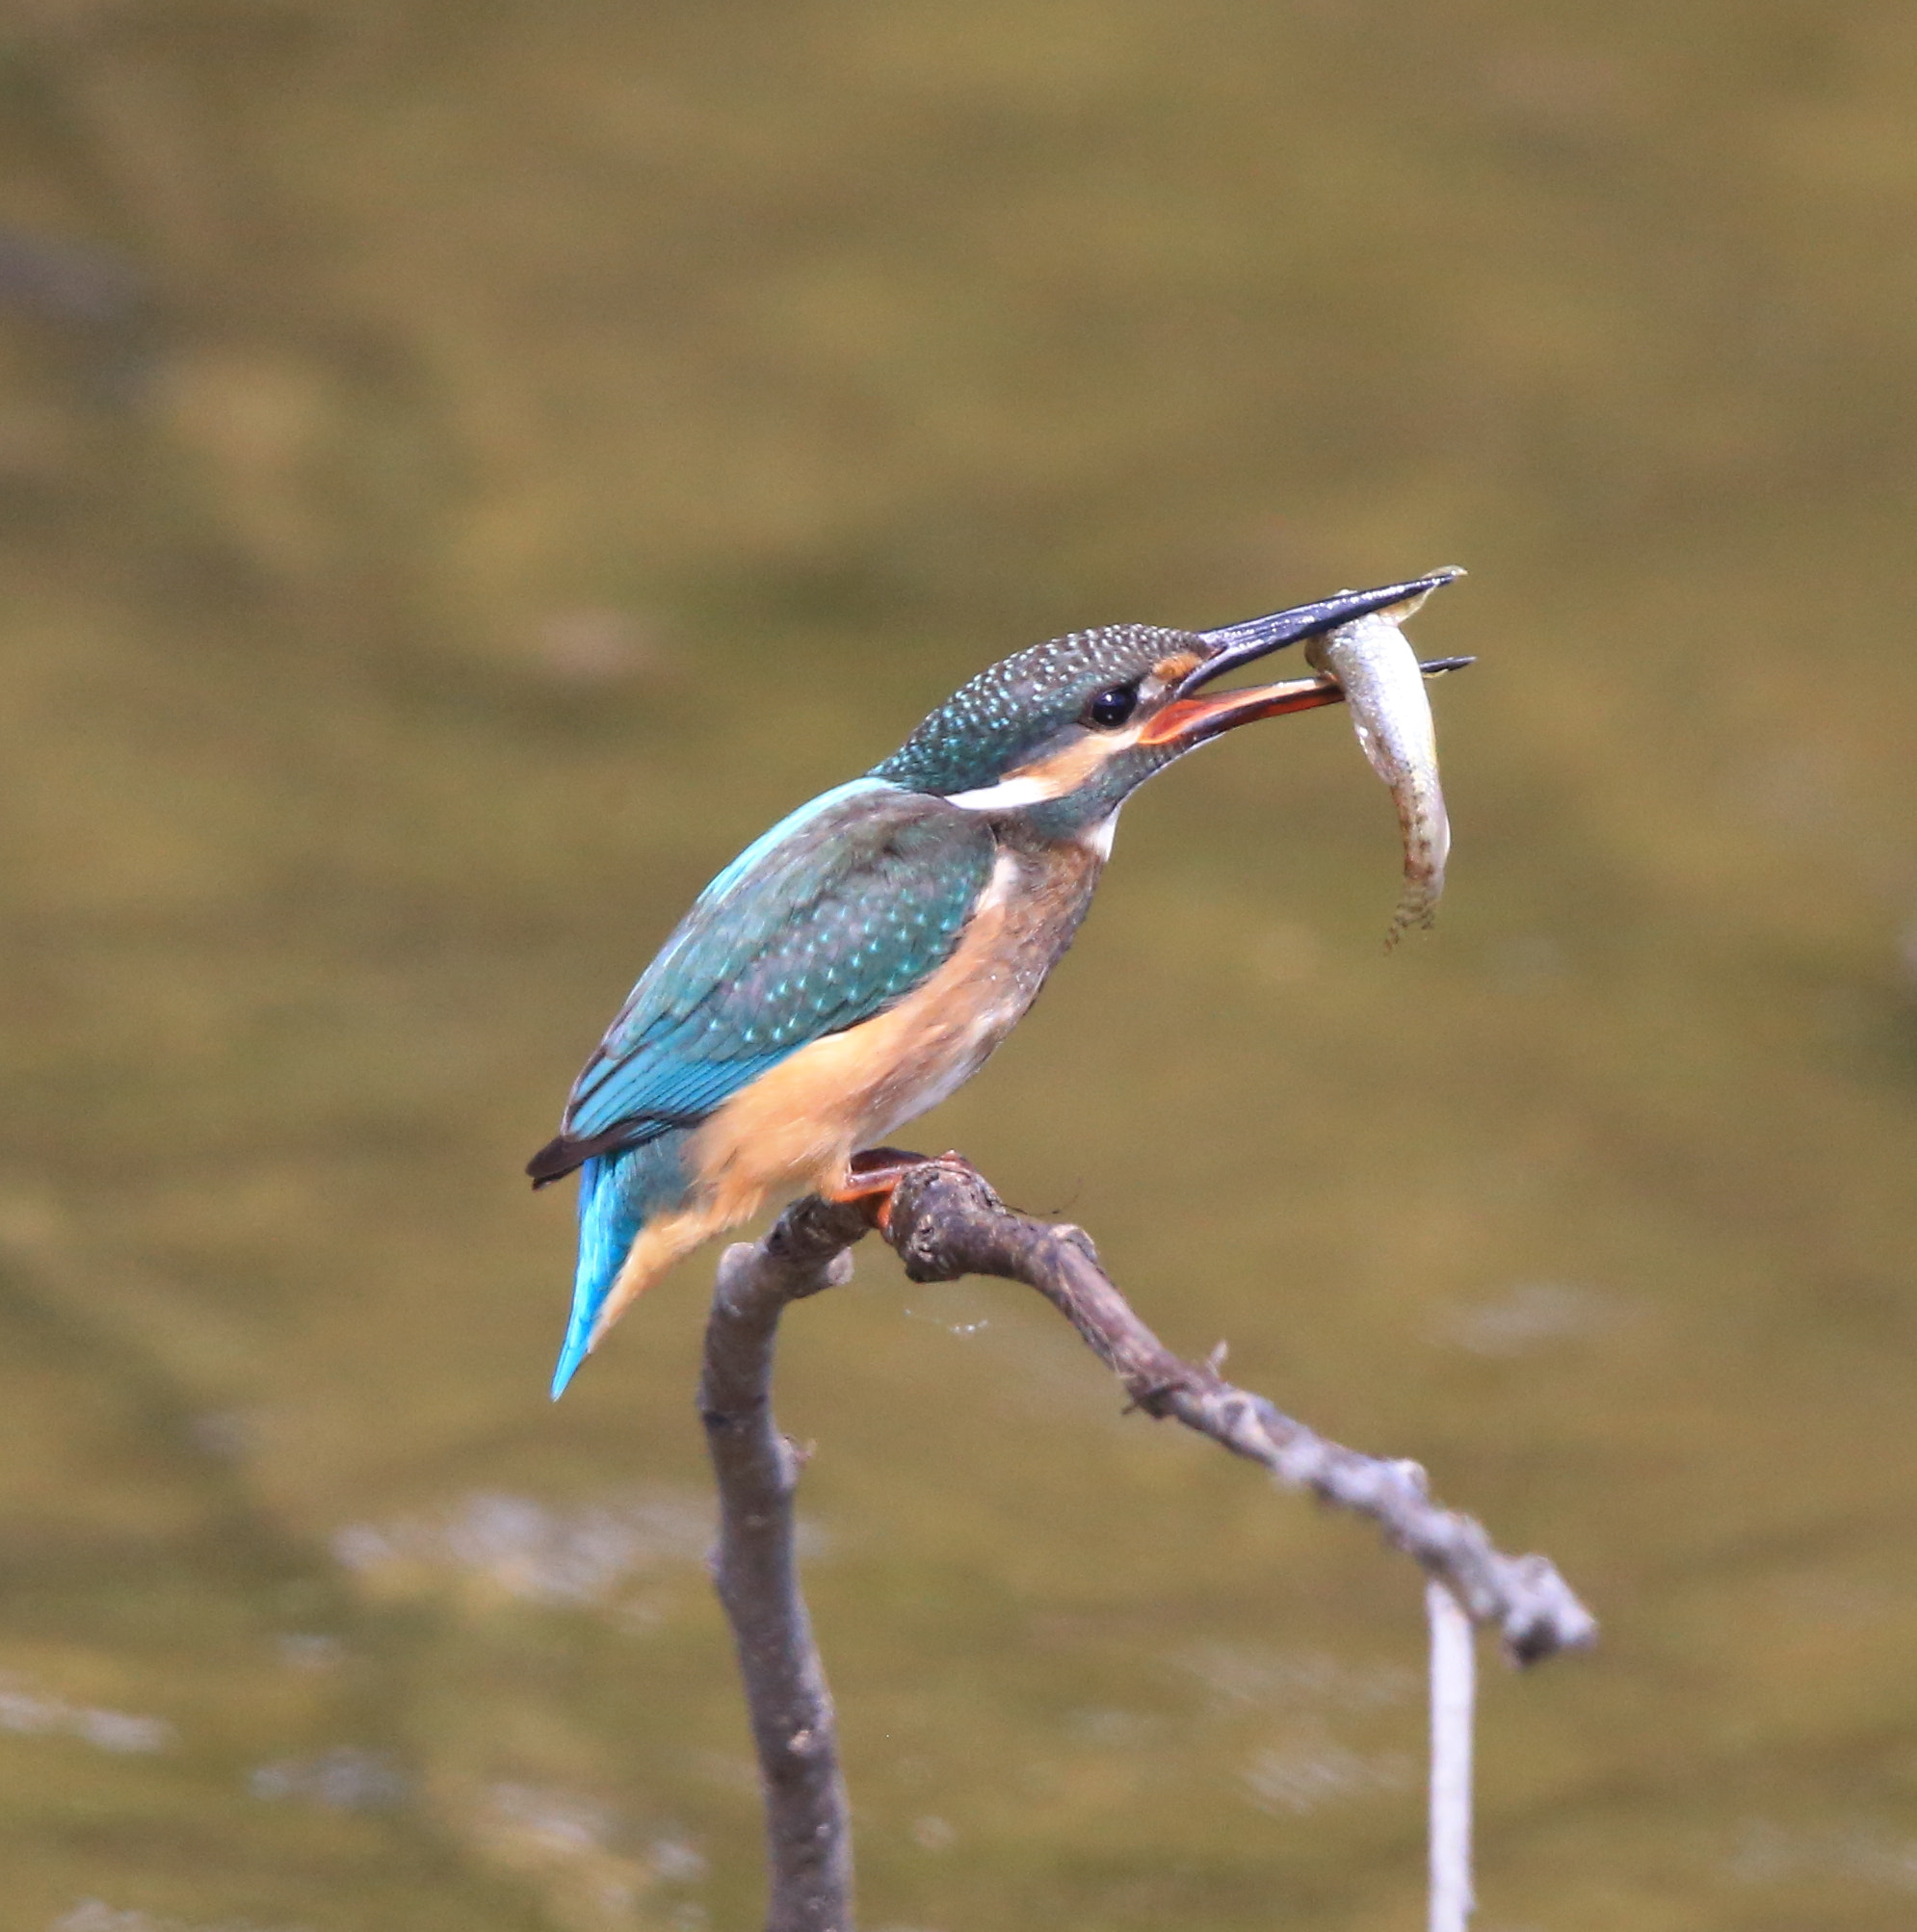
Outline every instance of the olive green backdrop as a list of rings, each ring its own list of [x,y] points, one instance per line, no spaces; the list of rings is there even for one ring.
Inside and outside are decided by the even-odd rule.
[[[1000,1059],[916,1135],[968,1150],[1018,1204],[1079,1218],[1162,1333],[1360,1446],[1415,1456],[1511,1546],[1549,1548],[1606,1620],[1598,1656],[1487,1684],[1482,1735],[1484,1932],[1905,1927],[1916,1913],[1917,933],[1912,514],[1917,470],[1917,14],[1899,0],[1576,6],[1558,0],[1019,0],[1019,5],[36,0],[0,23],[0,1926],[77,1932],[624,1932],[753,1923],[758,1846],[747,1740],[702,1565],[708,1504],[692,1389],[709,1257],[640,1307],[556,1410],[543,1396],[570,1282],[570,1203],[519,1181],[588,1046],[694,891],[775,816],[878,759],[952,686],[1008,648],[1090,621],[1214,623],[1456,561],[1473,571],[1419,619],[1418,642],[1481,663],[1436,692],[1457,849],[1438,932],[1381,955],[1398,867],[1391,810],[1335,712],[1245,733],[1140,796],[1081,944]],[[1035,1297],[997,1284],[912,1291],[876,1251],[852,1289],[794,1314],[781,1414],[818,1450],[804,1493],[815,1605],[841,1705],[872,1932],[1403,1929],[1421,1922],[1419,1593],[1367,1536],[1136,1417]]]

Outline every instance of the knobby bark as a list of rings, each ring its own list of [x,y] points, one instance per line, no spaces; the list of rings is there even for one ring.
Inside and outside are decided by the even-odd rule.
[[[1022,1281],[1061,1311],[1145,1415],[1175,1420],[1329,1504],[1364,1517],[1451,1593],[1476,1625],[1496,1629],[1510,1660],[1525,1665],[1593,1641],[1597,1626],[1547,1558],[1500,1553],[1478,1523],[1436,1503],[1417,1464],[1370,1456],[1330,1442],[1205,1365],[1184,1361],[1161,1344],[1104,1272],[1083,1229],[1035,1220],[1008,1210],[971,1164],[952,1154],[933,1160],[894,1157],[887,1188],[853,1204],[808,1198],[794,1204],[761,1243],[732,1246],[722,1259],[707,1337],[700,1400],[722,1501],[716,1578],[738,1650],[764,1787],[772,1879],[767,1932],[853,1932],[851,1835],[832,1707],[798,1580],[792,1514],[801,1457],[775,1430],[770,1390],[777,1321],[786,1304],[850,1279],[850,1247],[877,1223],[915,1282],[982,1274]]]

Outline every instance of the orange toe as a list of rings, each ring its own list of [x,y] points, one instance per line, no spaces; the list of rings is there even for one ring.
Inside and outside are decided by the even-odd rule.
[[[843,1184],[827,1196],[836,1202],[860,1204],[876,1227],[882,1233],[888,1230],[892,1192],[904,1173],[924,1162],[926,1157],[909,1151],[886,1147],[859,1151],[850,1159]]]

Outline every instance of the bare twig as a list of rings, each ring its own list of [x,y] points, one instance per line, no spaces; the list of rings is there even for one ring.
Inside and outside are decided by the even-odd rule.
[[[1282,1482],[1377,1523],[1388,1542],[1413,1557],[1473,1623],[1496,1627],[1511,1660],[1525,1664],[1593,1641],[1596,1624],[1545,1557],[1503,1554],[1475,1521],[1436,1505],[1417,1464],[1373,1458],[1326,1440],[1268,1401],[1167,1350],[1100,1268],[1090,1239],[1073,1225],[1041,1223],[1009,1211],[969,1162],[953,1154],[932,1161],[895,1156],[886,1187],[860,1203],[796,1202],[762,1242],[726,1250],[708,1329],[701,1403],[722,1497],[719,1592],[734,1630],[766,1795],[774,1887],[766,1932],[852,1932],[850,1832],[830,1701],[797,1581],[791,1507],[800,1458],[773,1425],[769,1392],[775,1327],[785,1305],[850,1278],[848,1248],[878,1221],[914,1281],[949,1280],[972,1272],[1032,1285],[1062,1312],[1145,1414],[1173,1418],[1263,1467]]]
[[[1476,1663],[1473,1626],[1446,1585],[1431,1578],[1426,1587],[1431,1644],[1431,1768],[1429,1820],[1429,1932],[1464,1932],[1474,1906],[1472,1872],[1472,1768]]]
[[[1596,1624],[1547,1559],[1497,1552],[1480,1524],[1431,1501],[1424,1471],[1413,1462],[1381,1460],[1328,1442],[1260,1397],[1224,1382],[1213,1368],[1185,1362],[1163,1345],[1100,1268],[1090,1238],[1075,1226],[1038,1222],[1009,1211],[968,1162],[950,1154],[906,1171],[892,1192],[887,1236],[915,1281],[950,1280],[970,1272],[1025,1281],[1057,1306],[1119,1380],[1136,1406],[1154,1417],[1170,1417],[1267,1468],[1279,1480],[1378,1523],[1386,1539],[1448,1585],[1475,1623],[1498,1628],[1510,1659],[1526,1664],[1594,1640]]]

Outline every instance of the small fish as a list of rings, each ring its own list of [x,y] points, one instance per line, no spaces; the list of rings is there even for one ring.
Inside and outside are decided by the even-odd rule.
[[[1375,770],[1392,789],[1405,846],[1405,886],[1384,944],[1389,951],[1411,926],[1431,927],[1443,887],[1451,834],[1439,777],[1433,723],[1422,666],[1399,627],[1423,602],[1422,595],[1384,611],[1368,614],[1306,642],[1306,656],[1314,667],[1335,679],[1344,692],[1362,750]]]

